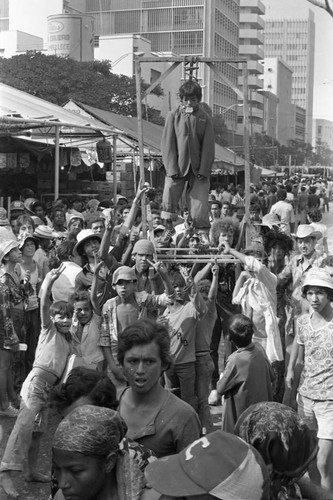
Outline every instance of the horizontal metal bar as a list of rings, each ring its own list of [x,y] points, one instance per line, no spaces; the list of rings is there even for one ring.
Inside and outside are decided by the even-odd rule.
[[[247,63],[248,61],[247,59],[241,58],[226,57],[222,58],[199,57],[193,58],[193,56],[175,56],[149,57],[145,57],[135,56],[135,59],[140,62],[181,62],[192,63],[190,62],[197,63],[213,62],[222,63]]]

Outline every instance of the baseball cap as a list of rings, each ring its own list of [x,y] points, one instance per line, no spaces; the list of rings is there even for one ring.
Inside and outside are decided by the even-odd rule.
[[[319,268],[313,268],[308,271],[305,276],[305,279],[302,286],[302,293],[304,293],[304,288],[307,286],[314,286],[328,288],[333,290],[333,280],[329,273],[325,269]]]
[[[148,465],[145,471],[146,477],[153,489],[162,494],[173,497],[184,497],[208,494],[223,500],[256,500],[268,498],[269,478],[268,469],[259,453],[251,446],[241,439],[231,434],[221,431],[215,431],[195,441],[185,449],[177,454],[161,458]]]
[[[25,209],[24,203],[23,202],[19,200],[14,200],[16,201],[11,202],[10,206],[10,210],[13,211],[22,211],[22,213]]]
[[[112,285],[116,285],[119,280],[134,281],[138,280],[134,269],[127,266],[121,266],[114,271],[112,279]]]

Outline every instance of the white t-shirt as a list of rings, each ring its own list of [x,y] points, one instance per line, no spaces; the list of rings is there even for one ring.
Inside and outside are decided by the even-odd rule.
[[[74,293],[75,285],[75,279],[76,277],[82,269],[79,265],[70,261],[68,261],[63,263],[65,267],[63,271],[58,278],[54,283],[51,290],[53,299],[53,301],[68,301],[70,296]],[[43,289],[46,285],[44,280],[39,295],[40,296]]]

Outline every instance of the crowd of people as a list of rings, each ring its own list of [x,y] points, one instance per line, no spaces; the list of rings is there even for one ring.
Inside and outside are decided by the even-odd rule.
[[[115,200],[58,199],[50,210],[29,191],[10,205],[10,218],[4,208],[0,208],[0,417],[12,419],[14,424],[0,464],[0,484],[8,496],[17,497],[12,471],[23,471],[26,481],[52,482],[52,498],[105,499],[133,495],[158,498],[161,494],[178,497],[206,494],[220,498],[302,498],[333,498],[333,365],[332,350],[333,308],[333,257],[329,252],[326,227],[321,221],[323,211],[329,210],[329,184],[321,179],[309,180],[296,178],[251,185],[250,224],[244,221],[244,186],[230,184],[209,193],[210,229],[198,230],[186,206],[182,206],[175,221],[163,219],[161,191],[140,186],[131,204],[120,193]],[[53,440],[53,472],[46,476],[38,470],[38,449],[47,425],[48,409],[54,405],[63,418]],[[222,431],[216,431],[209,406],[222,404]],[[146,210],[147,226],[142,225],[142,206]],[[307,470],[309,481],[299,479]]]
[[[138,496],[196,496],[203,493],[220,498],[302,498],[329,498],[333,491],[333,430],[332,422],[333,380],[332,343],[333,257],[329,253],[326,227],[321,221],[323,211],[329,209],[329,185],[319,178],[312,181],[297,178],[251,186],[250,225],[244,222],[244,188],[230,184],[210,192],[210,230],[197,229],[185,205],[174,222],[161,218],[161,191],[140,186],[131,204],[120,194],[108,203],[94,199],[57,199],[50,211],[31,194],[11,203],[9,219],[5,209],[0,207],[0,417],[13,419],[14,424],[0,464],[0,484],[9,497],[19,496],[11,472],[23,470],[25,481],[49,482],[51,478],[38,470],[38,451],[50,406],[56,406],[63,417],[53,442],[52,498],[109,499],[110,494],[126,498],[136,487]],[[209,406],[222,404],[222,431],[216,431]],[[142,225],[141,208],[147,209],[147,227]],[[88,478],[82,478],[74,470],[89,470]],[[186,463],[196,455],[194,472]],[[251,244],[246,246],[245,232],[251,235]],[[309,482],[299,479],[308,470]],[[240,469],[245,477],[239,482]]]
[[[26,482],[51,482],[50,495],[57,500],[136,500],[163,496],[192,498],[204,495],[225,500],[333,499],[333,431],[332,421],[333,381],[332,343],[333,257],[329,255],[327,229],[320,219],[329,206],[331,184],[320,178],[307,180],[298,177],[251,185],[249,218],[245,214],[244,186],[231,184],[209,191],[215,144],[211,114],[201,105],[202,89],[193,77],[184,81],[179,90],[180,105],[167,114],[161,145],[165,175],[164,190],[140,184],[131,204],[120,192],[114,200],[72,198],[56,200],[50,210],[28,189],[6,209],[0,207],[0,416],[14,421],[0,464],[0,484],[7,496],[19,497],[13,472],[22,471]],[[47,475],[38,468],[38,454],[42,435],[47,429],[48,409],[55,406],[62,418],[53,438],[52,468]],[[221,404],[222,430],[216,430],[209,406]]]

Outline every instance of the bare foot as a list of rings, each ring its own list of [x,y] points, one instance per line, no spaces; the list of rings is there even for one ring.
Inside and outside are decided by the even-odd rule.
[[[49,475],[46,475],[39,472],[34,472],[27,474],[24,476],[24,480],[27,482],[38,482],[45,483],[50,482],[51,479]]]
[[[7,495],[11,497],[18,497],[19,495],[15,488],[9,472],[5,471],[0,474],[0,484],[4,490]]]

